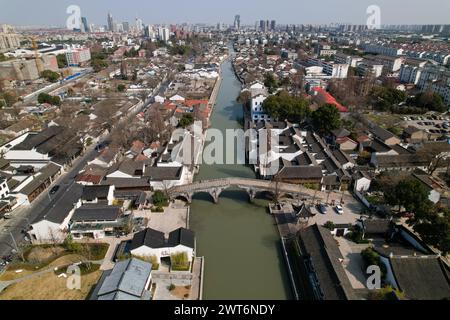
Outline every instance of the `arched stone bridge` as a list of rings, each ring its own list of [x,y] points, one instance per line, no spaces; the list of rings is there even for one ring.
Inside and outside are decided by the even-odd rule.
[[[279,197],[287,196],[294,198],[308,199],[314,197],[315,191],[304,187],[300,185],[264,180],[241,178],[231,177],[233,178],[228,178],[208,180],[199,181],[189,184],[173,187],[168,190],[171,199],[182,198],[191,203],[193,195],[201,192],[210,194],[214,202],[217,203],[222,192],[227,189],[233,187],[246,191],[249,196],[250,202],[254,199],[257,193],[262,192],[269,192],[274,195],[278,194]]]

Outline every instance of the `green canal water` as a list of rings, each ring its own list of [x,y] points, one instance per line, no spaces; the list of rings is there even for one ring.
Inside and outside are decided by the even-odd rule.
[[[205,256],[204,292],[203,299],[288,299],[292,297],[285,264],[281,253],[279,236],[273,217],[268,214],[266,209],[267,201],[263,200],[256,200],[254,204],[249,203],[247,194],[243,191],[229,189],[222,193],[218,204],[213,204],[212,200],[208,194],[196,194],[191,205],[190,218],[190,228],[196,232],[197,244],[197,256]],[[243,108],[236,100],[241,89],[241,85],[235,76],[230,60],[222,64],[222,81],[221,86],[211,120],[211,127],[223,131],[229,128],[242,128]],[[212,165],[202,164],[195,180],[202,180],[234,176],[252,178],[256,177],[253,170],[245,165]]]

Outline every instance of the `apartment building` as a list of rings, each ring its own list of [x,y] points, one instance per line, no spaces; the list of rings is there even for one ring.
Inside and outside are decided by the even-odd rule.
[[[313,58],[311,58],[307,60],[307,64],[310,66],[318,66],[323,68],[323,73],[334,78],[341,78],[339,79],[347,78],[349,66],[349,64],[343,64],[331,62],[328,62],[321,59]]]
[[[437,93],[441,95],[447,105],[450,105],[450,72],[447,68],[438,66],[430,66],[422,69],[419,79],[417,83],[417,86],[422,92],[430,90]]]
[[[66,54],[67,64],[70,66],[78,66],[87,62],[90,61],[91,57],[90,49],[88,48],[77,48],[69,50]]]
[[[409,58],[407,58],[400,68],[399,80],[403,83],[411,83],[417,85],[417,84],[419,80],[423,69],[428,63],[428,61],[424,60]]]
[[[358,63],[362,61],[363,59],[362,57],[358,57],[349,55],[342,53],[338,53],[334,55],[334,59],[335,63],[342,64],[347,64],[351,66],[352,67],[356,68]]]
[[[379,55],[368,55],[363,58],[375,64],[379,65],[383,65],[384,67],[383,69],[390,73],[399,71],[405,59],[402,57],[398,57]]]
[[[396,48],[394,47],[381,44],[365,44],[367,45],[363,45],[363,48],[366,53],[371,53],[378,54],[386,56],[398,56],[403,54],[403,49]]]

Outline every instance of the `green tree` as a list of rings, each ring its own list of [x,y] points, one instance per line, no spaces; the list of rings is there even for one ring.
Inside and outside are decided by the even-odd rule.
[[[153,204],[157,207],[164,207],[168,205],[168,198],[163,191],[159,190],[157,190],[153,193],[152,198],[152,200]]]
[[[117,87],[117,90],[120,92],[124,92],[126,88],[125,85],[121,84],[120,83]]]
[[[192,114],[190,113],[183,115],[179,122],[179,126],[183,128],[185,128],[193,124],[194,122],[194,118]]]
[[[169,49],[169,53],[172,55],[179,55],[186,56],[190,54],[192,50],[193,49],[189,46],[185,45],[174,45]]]
[[[68,251],[74,253],[78,253],[81,251],[81,247],[80,243],[77,243],[73,241],[73,238],[71,234],[69,234],[66,238],[63,243],[63,247]]]
[[[405,92],[398,90],[394,88],[390,87],[377,86],[373,89],[371,93],[371,97],[374,101],[376,108],[382,111],[390,111],[394,105],[398,104],[405,101],[407,97]]]
[[[450,213],[446,210],[442,215],[438,215],[430,213],[423,219],[419,223],[414,226],[414,230],[418,233],[425,242],[438,248],[445,255],[450,252]]]
[[[283,120],[287,120],[291,122],[297,123],[301,123],[308,117],[310,113],[309,104],[304,98],[300,97],[296,97],[289,95],[286,91],[282,91],[275,95],[269,96],[263,103],[263,108],[265,112],[275,119]]]
[[[365,262],[366,266],[375,265],[380,267],[380,271],[383,278],[386,274],[386,266],[381,262],[380,255],[375,251],[374,251],[372,247],[369,247],[361,251],[361,255],[363,259]]]
[[[108,67],[108,62],[106,60],[98,58],[94,59],[93,59],[91,63],[92,67],[96,73]]]
[[[430,206],[430,201],[428,200],[429,192],[423,184],[416,179],[409,178],[411,179],[406,179],[399,182],[393,187],[384,190],[384,197],[386,202],[393,206],[399,205],[397,206],[404,207],[408,212],[413,212],[417,215],[423,214]]]
[[[45,70],[41,73],[41,77],[45,78],[48,81],[53,83],[57,82],[60,76],[59,73],[51,71],[52,70]]]
[[[185,270],[189,268],[189,261],[187,253],[184,251],[182,252],[177,252],[173,254],[171,254],[171,265],[172,269],[177,270]]]
[[[58,65],[58,68],[65,68],[67,66],[67,62],[66,55],[64,54],[60,54],[56,56],[57,61]]]
[[[431,91],[428,91],[417,94],[414,98],[412,98],[409,102],[418,107],[424,109],[440,112],[444,112],[448,109],[447,108],[441,96],[438,94]]]
[[[47,103],[53,105],[59,106],[61,104],[61,100],[59,96],[52,96],[46,93],[40,93],[38,96],[38,103],[43,104],[43,103]]]
[[[327,221],[324,225],[324,227],[330,230],[333,230],[335,227],[334,223],[331,221]]]
[[[322,133],[327,133],[342,126],[341,123],[339,110],[337,109],[335,105],[331,104],[324,104],[312,113],[312,120],[313,124],[318,131]]]

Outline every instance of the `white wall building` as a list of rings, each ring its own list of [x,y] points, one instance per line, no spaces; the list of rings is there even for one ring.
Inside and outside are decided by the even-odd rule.
[[[195,256],[196,244],[195,235],[193,231],[184,228],[180,228],[170,232],[167,241],[164,233],[153,229],[148,228],[135,234],[131,244],[130,251],[133,256],[147,258],[153,257],[156,258],[157,263],[161,263],[161,258],[169,258],[174,254],[182,253],[182,252],[186,253],[189,262],[190,264]]]

